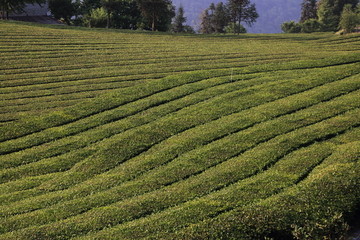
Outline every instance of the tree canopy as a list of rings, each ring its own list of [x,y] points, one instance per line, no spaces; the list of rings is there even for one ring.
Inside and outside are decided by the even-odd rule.
[[[283,23],[282,28],[284,32],[292,33],[297,32],[307,32],[330,31],[336,31],[343,28],[347,32],[352,31],[348,28],[354,29],[357,24],[359,24],[359,17],[355,10],[359,3],[359,0],[304,0],[302,4],[302,11],[301,18],[299,23],[293,22],[289,22]]]
[[[307,20],[312,19],[316,19],[317,17],[317,0],[304,0],[302,4],[301,5],[301,17],[300,22],[304,22]]]
[[[228,0],[228,4],[227,4],[229,9],[230,17],[233,23],[237,23],[241,26],[241,22],[245,22],[246,24],[250,25],[256,21],[256,20],[259,16],[256,10],[255,4],[251,4],[250,0]]]
[[[141,29],[163,31],[170,30],[172,19],[175,15],[175,8],[172,4],[172,0],[75,0],[49,0],[49,7],[54,17],[59,19],[63,18],[68,24],[85,25],[83,26],[94,27],[119,28],[124,29]],[[76,16],[75,20],[70,21],[72,16]],[[182,15],[184,15],[184,10],[182,9]],[[0,0],[1,1],[11,1],[9,0]],[[187,26],[183,26],[188,30]],[[37,0],[40,1],[47,1],[45,0]]]
[[[42,4],[46,2],[46,0],[0,0],[0,4],[1,18],[8,18],[9,14],[12,13],[21,13],[25,7],[26,4]]]
[[[72,0],[49,0],[49,8],[52,14],[55,18],[60,19],[62,18],[68,24],[70,24],[70,19],[76,12],[75,6],[72,2]]]
[[[336,31],[338,28],[340,21],[341,14],[343,11],[345,4],[349,4],[351,8],[355,8],[356,6],[359,2],[359,0],[320,0],[318,4],[318,10],[317,12],[319,21],[323,26],[323,30],[326,31]]]
[[[172,31],[176,33],[183,32],[185,31],[184,26],[185,21],[186,23],[186,17],[184,17],[184,10],[182,6],[180,6],[177,11],[176,15],[174,19],[173,28],[172,26]]]
[[[248,0],[230,0],[225,4],[221,1],[216,5],[212,3],[209,8],[204,11],[201,16],[201,33],[222,33],[231,29],[235,33],[242,33],[247,31],[242,25],[242,21],[248,25],[252,25],[256,20],[259,16],[256,10],[255,4],[253,4]]]
[[[151,30],[154,31],[158,30],[162,31],[167,30],[170,24],[171,24],[171,20],[175,15],[175,8],[172,4],[171,0],[136,0],[142,15],[149,26],[151,26]]]

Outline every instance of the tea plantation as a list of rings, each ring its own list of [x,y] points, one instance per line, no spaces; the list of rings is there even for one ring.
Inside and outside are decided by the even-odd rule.
[[[359,215],[360,201],[360,34],[336,36],[332,34],[216,35],[185,35],[47,26],[0,21],[0,240],[39,239],[312,239],[340,239]]]

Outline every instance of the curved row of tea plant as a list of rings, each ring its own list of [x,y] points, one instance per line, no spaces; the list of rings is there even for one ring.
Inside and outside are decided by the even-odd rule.
[[[0,22],[0,31],[3,36],[0,40],[0,100],[0,239],[252,239],[273,238],[277,239],[340,238],[346,231],[346,221],[351,221],[352,214],[359,210],[360,198],[359,185],[360,93],[360,36],[354,35],[337,37],[325,34],[216,36],[174,35],[122,31],[77,29],[57,26],[47,27],[25,24]]]

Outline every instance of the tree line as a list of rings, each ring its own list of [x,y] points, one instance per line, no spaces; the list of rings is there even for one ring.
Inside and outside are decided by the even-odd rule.
[[[186,19],[184,16],[184,10],[181,6],[176,12],[171,0],[0,0],[0,10],[4,13],[2,18],[8,18],[9,13],[18,13],[22,12],[26,4],[41,4],[48,2],[50,11],[55,18],[63,20],[66,24],[78,25],[90,27],[97,27],[127,29],[142,29],[156,31],[191,32],[194,30],[189,26],[185,25]]]
[[[26,4],[42,4],[46,2],[46,0],[0,0],[0,14],[2,19],[8,19],[10,13],[15,12],[22,13],[24,8]]]
[[[259,16],[256,10],[256,6],[249,0],[229,0],[225,3],[221,2],[217,4],[211,3],[209,7],[203,11],[200,17],[201,21],[200,32],[208,34],[211,33],[245,33],[247,29],[241,24],[244,23],[251,26],[256,20]]]
[[[360,7],[359,0],[303,0],[301,7],[301,17],[299,22],[290,21],[282,24],[282,30],[287,33],[298,33],[302,32],[306,33],[315,32],[336,31],[341,30],[347,33],[352,32],[356,26],[360,24]]]

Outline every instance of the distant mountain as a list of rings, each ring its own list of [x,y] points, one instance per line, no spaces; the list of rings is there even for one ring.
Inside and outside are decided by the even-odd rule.
[[[281,24],[286,21],[294,20],[297,21],[300,17],[301,5],[302,0],[252,0],[251,2],[256,4],[257,10],[260,16],[255,24],[251,27],[245,26],[250,33],[281,33]],[[207,8],[211,2],[217,3],[222,1],[220,0],[171,0],[176,7],[183,6],[185,11],[185,15],[187,18],[187,23],[197,29],[199,28],[199,17],[202,11]],[[223,0],[224,3],[228,0]]]

